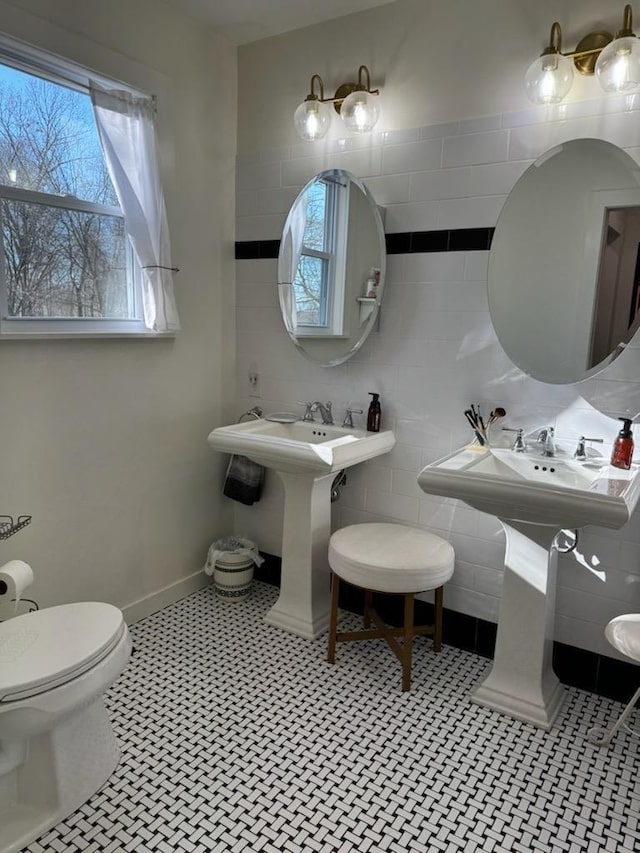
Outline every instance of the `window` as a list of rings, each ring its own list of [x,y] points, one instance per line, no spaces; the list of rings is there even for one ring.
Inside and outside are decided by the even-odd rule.
[[[128,180],[122,162],[112,163],[119,153],[109,150],[111,174],[104,155],[91,98],[88,71],[0,36],[0,335],[5,336],[26,336],[147,334],[168,329],[157,323],[154,298],[163,288],[158,286],[159,273],[170,275],[170,264],[162,265],[147,236],[142,252],[135,233],[131,233],[109,174],[123,186]],[[140,152],[132,166],[143,176],[158,174],[152,118],[149,123],[152,153]],[[102,92],[107,99],[123,96],[133,102],[138,95],[149,113],[152,99],[112,83],[110,92]],[[155,221],[145,226],[144,199],[136,186],[136,216],[147,233],[158,233]],[[124,123],[137,120],[135,102],[130,113],[123,109]],[[154,215],[164,219],[164,202],[158,207],[156,193]],[[116,106],[114,123],[120,120],[120,107]],[[150,297],[144,287],[156,289]]]
[[[293,285],[296,304],[296,334],[303,336],[334,336],[343,334],[344,299],[342,289],[330,286],[331,282],[344,281],[345,249],[343,235],[345,231],[343,224],[347,215],[345,187],[334,179],[328,178],[316,181],[310,185],[306,195],[306,214],[302,246]]]

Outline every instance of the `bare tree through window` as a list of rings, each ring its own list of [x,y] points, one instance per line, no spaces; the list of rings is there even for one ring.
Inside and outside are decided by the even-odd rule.
[[[296,302],[297,322],[298,326],[328,326],[327,300],[327,286],[329,257],[328,244],[330,240],[329,227],[330,220],[329,201],[329,187],[324,181],[318,181],[310,186],[306,198],[306,219],[302,250],[295,278],[293,284]]]
[[[0,216],[7,309],[8,317],[105,318],[126,318],[132,315],[126,237],[123,219],[106,169],[88,94],[0,65]]]

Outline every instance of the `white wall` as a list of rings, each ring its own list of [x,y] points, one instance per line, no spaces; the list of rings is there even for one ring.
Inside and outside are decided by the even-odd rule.
[[[640,141],[640,100],[598,98],[594,80],[581,80],[568,106],[551,110],[529,109],[522,92],[522,77],[529,62],[543,49],[553,19],[561,18],[569,48],[592,25],[620,25],[599,3],[572,0],[559,4],[498,0],[472,5],[459,0],[399,1],[392,5],[241,48],[239,54],[239,136],[237,240],[278,239],[287,210],[302,185],[321,168],[343,167],[363,178],[379,203],[387,206],[386,232],[494,226],[507,193],[532,160],[562,139],[592,136],[614,141],[638,160]],[[260,366],[265,411],[296,409],[296,400],[331,400],[340,419],[347,405],[367,408],[369,390],[382,392],[383,426],[395,429],[398,444],[391,454],[352,470],[333,520],[337,526],[365,520],[394,519],[428,527],[449,538],[457,551],[456,573],[445,594],[445,606],[495,622],[500,598],[504,544],[498,522],[459,503],[423,495],[415,479],[422,465],[467,442],[468,428],[462,413],[471,401],[507,408],[509,424],[531,428],[555,423],[559,436],[573,440],[582,433],[612,440],[619,426],[610,417],[640,411],[640,348],[628,350],[604,376],[581,386],[552,387],[530,380],[510,363],[493,334],[486,303],[487,252],[390,255],[380,329],[348,364],[327,370],[308,363],[288,340],[277,309],[275,260],[237,262],[238,408],[257,402],[247,396],[249,363]],[[637,515],[620,532],[591,527],[583,532],[577,554],[561,558],[556,633],[559,641],[608,654],[602,628],[612,616],[640,608],[640,521]],[[309,145],[297,142],[290,119],[313,73],[320,73],[330,88],[361,63],[369,64],[375,84],[382,82],[383,129],[364,139],[342,139],[336,121],[328,140]],[[264,500],[253,508],[236,507],[236,531],[250,536],[265,550],[280,554],[282,491],[275,477],[269,476]],[[610,416],[594,411],[589,399]]]
[[[229,531],[231,511],[218,489],[221,462],[206,446],[209,429],[228,420],[232,413],[233,333],[233,234],[236,79],[236,48],[153,0],[111,0],[107,3],[66,0],[20,0],[0,3],[3,31],[156,94],[163,175],[175,265],[181,269],[174,282],[183,331],[172,341],[82,341],[0,342],[0,513],[33,514],[33,524],[0,545],[0,562],[19,557],[31,563],[37,577],[32,594],[43,606],[84,599],[104,600],[123,606],[177,583],[169,597],[191,587],[181,583],[202,567],[209,541]],[[162,603],[162,596],[130,611],[133,616]]]

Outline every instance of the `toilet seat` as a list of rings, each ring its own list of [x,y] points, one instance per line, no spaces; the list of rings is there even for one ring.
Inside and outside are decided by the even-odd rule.
[[[120,640],[127,627],[119,609],[109,604],[92,602],[81,602],[48,608],[10,619],[0,624],[0,704],[16,701],[40,694],[67,683],[93,667],[110,653]]]

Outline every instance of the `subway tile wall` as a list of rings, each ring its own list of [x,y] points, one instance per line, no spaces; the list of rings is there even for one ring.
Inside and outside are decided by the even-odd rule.
[[[640,346],[630,346],[603,375],[574,386],[550,386],[528,378],[506,357],[493,331],[486,298],[488,251],[390,254],[379,326],[355,357],[340,367],[323,368],[310,362],[289,342],[278,309],[275,258],[237,260],[237,415],[258,403],[267,411],[302,411],[298,400],[332,400],[337,423],[348,406],[367,410],[369,390],[381,393],[383,427],[395,430],[397,444],[392,453],[349,470],[340,501],[332,507],[334,527],[365,521],[395,520],[428,528],[450,540],[456,550],[456,570],[445,594],[445,607],[496,622],[501,591],[504,539],[499,522],[456,501],[422,494],[415,480],[421,467],[466,443],[470,435],[462,412],[473,401],[488,411],[499,404],[507,410],[506,425],[530,429],[553,424],[560,439],[573,442],[581,434],[605,437],[605,456],[618,429],[616,416],[640,413]],[[278,240],[290,205],[303,185],[322,168],[345,168],[362,178],[386,213],[385,232],[494,227],[505,198],[521,174],[545,150],[569,138],[592,137],[608,140],[640,159],[640,97],[609,98],[355,138],[263,151],[237,160],[237,241]],[[565,644],[616,657],[602,634],[607,621],[618,613],[640,611],[640,519],[638,512],[619,532],[591,526],[582,531],[576,552],[560,557],[555,638]],[[264,552],[281,554],[282,490],[276,475],[268,471],[263,499],[252,507],[236,506],[235,532],[252,538]],[[262,399],[249,398],[248,370],[259,370]]]

